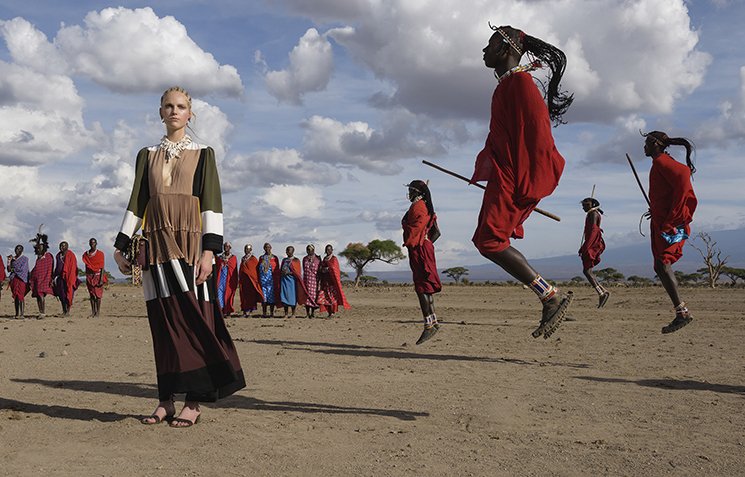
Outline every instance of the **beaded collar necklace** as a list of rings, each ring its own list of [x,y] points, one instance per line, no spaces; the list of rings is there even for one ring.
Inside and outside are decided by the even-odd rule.
[[[186,135],[178,142],[174,142],[170,140],[164,135],[159,146],[160,148],[165,150],[166,154],[166,161],[167,163],[172,159],[180,157],[180,153],[188,147],[192,142],[190,136]]]
[[[528,72],[542,67],[541,62],[537,60],[524,65],[518,65],[512,68],[503,74],[504,75],[499,76],[495,70],[494,74],[500,84],[503,80],[512,75],[519,72]]]

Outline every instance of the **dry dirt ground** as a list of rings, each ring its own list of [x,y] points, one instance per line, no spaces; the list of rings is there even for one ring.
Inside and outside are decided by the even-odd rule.
[[[306,476],[695,475],[745,475],[745,289],[683,289],[696,320],[678,333],[662,336],[659,329],[673,317],[662,288],[614,289],[607,308],[597,311],[594,291],[577,287],[570,313],[577,321],[565,323],[549,341],[530,337],[540,311],[533,293],[516,286],[446,287],[435,300],[444,326],[434,340],[415,347],[420,328],[416,297],[410,287],[347,290],[353,308],[334,320],[228,319],[249,387],[218,403],[204,406],[202,420],[190,430],[140,425],[139,418],[155,409],[154,367],[149,331],[140,289],[117,284],[104,295],[104,318],[89,320],[85,292],[78,294],[71,316],[12,320],[12,301],[6,289],[0,301],[0,474],[16,476],[208,476],[279,475]],[[57,312],[60,306],[52,300],[47,307]]]

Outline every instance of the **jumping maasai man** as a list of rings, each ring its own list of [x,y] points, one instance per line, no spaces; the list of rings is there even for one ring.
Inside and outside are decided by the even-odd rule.
[[[23,246],[19,244],[14,249],[15,255],[8,256],[9,287],[14,300],[15,314],[16,319],[24,319],[25,297],[29,290],[28,282],[29,272],[29,267],[28,258],[23,255]]]
[[[82,260],[85,264],[86,284],[89,295],[91,307],[91,318],[99,317],[104,286],[108,283],[108,279],[104,270],[105,262],[105,257],[103,252],[97,250],[97,241],[94,237],[89,240],[89,250],[83,253]]]
[[[37,257],[34,268],[31,271],[29,277],[29,284],[32,296],[36,298],[39,311],[38,319],[42,319],[46,316],[45,311],[45,299],[46,295],[53,295],[52,278],[55,260],[53,255],[48,250],[49,247],[47,235],[39,232],[35,238],[30,240],[34,245],[34,251]]]
[[[489,68],[493,68],[498,84],[492,96],[490,126],[484,149],[478,154],[471,182],[487,181],[477,227],[472,240],[480,253],[534,291],[542,302],[542,314],[539,326],[533,333],[534,338],[543,335],[546,339],[557,329],[563,319],[572,296],[570,292],[564,296],[534,270],[523,255],[510,244],[510,238],[523,238],[523,223],[543,198],[551,194],[557,186],[565,163],[555,146],[551,131],[551,121],[558,125],[574,97],[559,92],[559,84],[566,65],[566,56],[555,47],[510,26],[496,28],[484,50],[484,63]],[[544,64],[550,68],[549,79],[545,90],[548,107],[528,71]],[[539,60],[523,67],[519,63],[524,53]]]
[[[74,293],[80,283],[77,273],[77,259],[74,253],[69,250],[68,242],[62,241],[59,246],[60,251],[56,256],[56,263],[53,275],[55,295],[59,298],[63,311],[63,315],[68,315],[73,303]]]
[[[224,316],[229,317],[234,311],[233,305],[235,293],[238,286],[238,280],[237,259],[235,255],[231,253],[232,246],[230,242],[225,242],[223,246],[223,253],[216,257],[217,277],[217,297]]]
[[[693,318],[686,305],[679,296],[676,279],[671,266],[682,257],[683,246],[690,233],[690,227],[697,204],[690,177],[696,170],[691,158],[693,147],[690,141],[684,138],[671,138],[663,132],[653,131],[645,134],[644,154],[652,159],[652,165],[649,175],[649,186],[651,246],[654,260],[654,269],[657,275],[675,307],[675,316],[672,322],[662,328],[662,333],[670,333],[678,330],[691,322]],[[665,152],[669,145],[685,146],[686,152],[686,165],[681,164]]]
[[[264,299],[262,302],[262,317],[273,317],[275,306],[279,303],[280,277],[279,267],[280,265],[278,257],[272,253],[272,245],[266,242],[263,247],[265,253],[259,258],[258,273]],[[267,314],[267,307],[269,307],[269,314]]]
[[[605,249],[605,245],[602,235],[602,230],[600,226],[603,212],[597,199],[590,197],[582,200],[581,204],[586,215],[583,237],[583,242],[578,252],[583,264],[583,273],[594,288],[598,294],[599,298],[598,308],[602,308],[606,303],[611,294],[599,283],[592,270],[601,260],[600,256]]]
[[[240,305],[244,318],[257,309],[257,304],[262,302],[264,299],[258,277],[258,259],[252,254],[252,244],[247,244],[244,248],[244,257],[242,257],[238,275],[239,279],[240,295]]]

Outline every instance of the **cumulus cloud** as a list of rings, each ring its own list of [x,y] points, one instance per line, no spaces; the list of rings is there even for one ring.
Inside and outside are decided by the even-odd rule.
[[[395,231],[401,229],[401,216],[387,211],[380,211],[376,212],[368,211],[364,211],[357,217],[364,222],[370,222],[374,224],[376,229],[382,232]]]
[[[320,164],[304,160],[296,149],[280,149],[274,148],[270,150],[260,151],[249,154],[236,154],[223,163],[221,177],[223,190],[227,192],[243,190],[247,187],[265,187],[269,185],[332,185],[341,181],[341,174],[326,164]]]
[[[719,116],[702,122],[696,134],[699,146],[717,142],[723,143],[738,142],[742,142],[745,137],[745,66],[741,66],[739,70],[739,75],[740,83],[738,91],[734,91],[729,98],[722,101],[719,105]]]
[[[304,153],[307,158],[316,162],[354,166],[366,171],[387,175],[397,174],[403,169],[397,161],[404,158],[441,156],[447,152],[446,144],[453,141],[458,142],[463,141],[467,135],[464,131],[457,128],[442,131],[431,121],[417,117],[404,111],[398,111],[384,118],[382,130],[375,130],[367,122],[357,121],[344,123],[328,117],[313,116],[302,124],[306,129],[303,146]]]
[[[448,14],[432,15],[430,3],[397,1],[391,2],[358,1],[348,8],[346,2],[328,0],[309,8],[300,0],[283,0],[293,9],[318,21],[337,21],[353,23],[354,27],[333,29],[326,33],[379,77],[392,82],[395,88],[394,92],[377,94],[377,102],[400,105],[416,113],[425,113],[438,117],[483,118],[488,115],[488,104],[485,99],[494,86],[494,78],[483,64],[481,51],[492,33],[485,24],[488,19],[497,24],[511,24],[563,49],[569,57],[563,87],[575,93],[575,103],[570,110],[567,120],[612,122],[618,116],[633,113],[669,113],[678,99],[688,94],[701,84],[711,56],[697,50],[698,34],[692,27],[684,0],[641,0],[632,2],[568,0],[559,2],[545,0],[530,2],[511,0],[496,4],[483,0],[466,4],[455,0],[442,0],[437,9]]]
[[[277,208],[284,216],[289,218],[314,217],[320,217],[325,207],[325,203],[321,191],[312,187],[306,186],[284,185],[278,185],[270,188],[261,195],[266,203]]]
[[[64,72],[68,74],[85,76],[113,91],[127,93],[147,91],[159,92],[174,84],[180,84],[195,94],[221,94],[240,97],[244,89],[235,66],[219,64],[212,54],[204,51],[190,38],[184,25],[170,15],[160,19],[150,7],[135,9],[118,7],[89,12],[84,19],[84,25],[61,26],[53,42],[49,43],[44,35],[23,19],[15,19],[2,25],[2,33],[15,62],[47,74]]]
[[[315,28],[310,28],[300,39],[298,43],[289,54],[289,65],[287,69],[275,71],[268,71],[265,75],[265,80],[269,93],[280,101],[296,105],[302,104],[302,98],[304,94],[314,91],[321,91],[325,89],[329,82],[334,65],[332,48],[325,36],[320,35]]]

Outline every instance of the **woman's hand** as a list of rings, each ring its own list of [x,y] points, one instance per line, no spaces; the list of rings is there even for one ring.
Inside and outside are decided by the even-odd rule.
[[[200,285],[204,283],[210,275],[212,273],[212,269],[214,257],[214,253],[210,250],[206,250],[202,252],[201,257],[198,262],[197,267],[197,272],[196,285]]]
[[[116,249],[114,253],[114,258],[121,273],[127,275],[131,274],[132,270],[131,268],[131,264],[122,254],[120,250]]]

